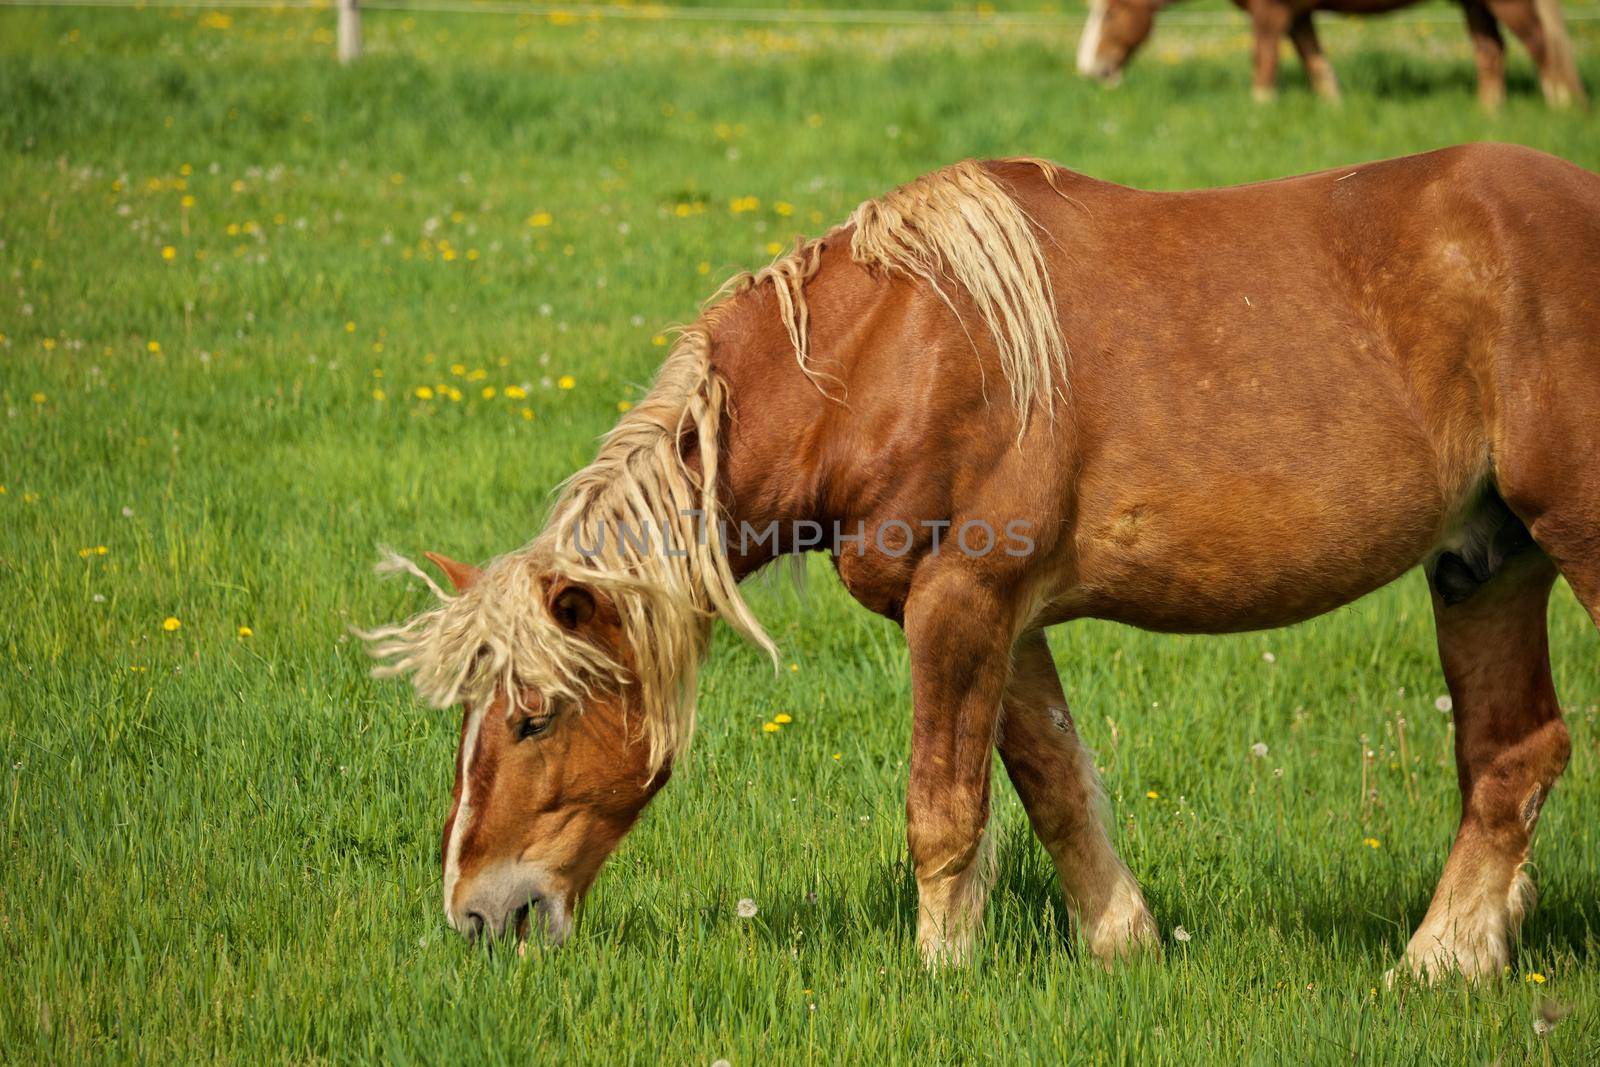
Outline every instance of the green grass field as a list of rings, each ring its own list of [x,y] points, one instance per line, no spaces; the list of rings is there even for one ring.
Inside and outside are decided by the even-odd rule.
[[[1600,167],[1597,118],[1545,111],[1524,54],[1514,52],[1510,103],[1497,119],[1476,109],[1468,41],[1457,26],[1334,23],[1323,33],[1347,89],[1342,110],[1317,105],[1292,63],[1275,106],[1251,106],[1243,19],[1216,30],[1167,27],[1117,92],[1073,78],[1069,29],[765,26],[369,12],[367,60],[337,67],[328,12],[0,10],[0,670],[0,1060],[786,1063],[1595,1062],[1600,1023],[1600,640],[1562,585],[1550,612],[1557,679],[1574,734],[1573,762],[1546,811],[1533,857],[1543,897],[1503,983],[1386,990],[1382,980],[1423,911],[1455,828],[1457,793],[1425,588],[1419,575],[1334,615],[1283,633],[1176,639],[1095,623],[1052,635],[1069,694],[1115,803],[1116,836],[1169,938],[1164,958],[1104,972],[1075,947],[1052,871],[1008,785],[996,786],[1002,865],[981,960],[968,971],[928,975],[917,961],[903,807],[910,720],[906,658],[898,630],[853,605],[819,559],[806,596],[769,582],[750,595],[785,652],[781,673],[723,632],[705,675],[696,747],[601,878],[568,949],[524,958],[472,951],[444,925],[437,860],[458,719],[416,707],[403,686],[373,682],[347,627],[396,619],[425,603],[419,589],[373,576],[378,543],[478,559],[516,546],[538,529],[551,486],[578,467],[663,354],[661,328],[690,318],[720,278],[842,218],[858,200],[961,156],[1039,154],[1105,178],[1169,189],[1250,180],[1476,139],[1516,140]],[[1600,88],[1600,23],[1574,24],[1590,87]],[[1574,1009],[1547,1039],[1532,1024],[1545,999]]]

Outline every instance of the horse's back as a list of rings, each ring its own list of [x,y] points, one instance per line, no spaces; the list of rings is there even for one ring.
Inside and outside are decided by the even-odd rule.
[[[1600,330],[1592,284],[1600,197],[1595,176],[1537,152],[1505,146],[1475,145],[1247,186],[1183,193],[1148,193],[1061,173],[1054,183],[1006,168],[1001,172],[1053,239],[1049,253],[1073,364],[1069,404],[1078,435],[1074,612],[1104,615],[1160,629],[1234,629],[1287,623],[1345,603],[1394,578],[1432,551],[1488,481],[1516,361],[1551,357],[1515,351],[1531,332],[1557,322],[1592,339]]]

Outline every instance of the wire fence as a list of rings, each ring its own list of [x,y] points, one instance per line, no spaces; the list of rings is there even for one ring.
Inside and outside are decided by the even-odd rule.
[[[844,25],[973,28],[1082,28],[1087,13],[928,11],[881,9],[774,9],[723,7],[689,7],[653,4],[546,4],[518,3],[513,0],[360,0],[360,10],[420,14],[525,15],[549,19],[610,20],[640,22],[708,22],[804,25]],[[336,5],[329,0],[69,0],[0,0],[0,8],[88,8],[150,10],[301,10],[334,13]],[[1248,21],[1240,12],[1165,10],[1160,17],[1161,26],[1248,28]],[[1447,8],[1397,12],[1383,17],[1389,22],[1404,24],[1461,24],[1463,15]],[[1570,22],[1600,21],[1600,5],[1566,9],[1565,18]]]

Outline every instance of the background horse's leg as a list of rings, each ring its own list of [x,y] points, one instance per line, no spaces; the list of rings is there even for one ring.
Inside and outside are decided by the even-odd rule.
[[[908,838],[919,889],[918,941],[926,963],[963,963],[972,952],[993,875],[993,848],[987,829],[990,806],[990,772],[1001,699],[1009,673],[1016,612],[991,585],[953,566],[937,571],[914,586],[905,606],[905,630],[910,653],[914,709],[912,752],[907,798]]]
[[[1159,946],[1159,936],[1136,881],[1114,849],[1105,827],[1102,790],[1090,754],[1076,733],[1043,631],[1032,631],[1017,642],[1011,680],[1006,689],[999,732],[999,750],[1037,836],[1050,853],[1061,879],[1065,898],[1091,950],[1106,962],[1144,946]]]
[[[1548,104],[1554,107],[1564,107],[1583,100],[1585,92],[1571,57],[1570,46],[1558,3],[1548,5],[1550,25],[1543,18],[1546,8],[1524,0],[1486,0],[1492,14],[1524,43],[1539,72],[1542,90]]]
[[[1340,93],[1338,80],[1332,67],[1322,50],[1314,27],[1311,12],[1297,13],[1290,26],[1289,33],[1304,66],[1312,88],[1318,95],[1331,102],[1340,102]]]
[[[1254,73],[1252,93],[1257,102],[1270,102],[1276,96],[1276,83],[1281,41],[1291,22],[1292,10],[1284,0],[1251,0],[1249,8],[1252,20],[1254,37]]]
[[[1428,912],[1409,944],[1405,956],[1414,973],[1436,978],[1455,970],[1473,978],[1495,974],[1510,961],[1510,943],[1533,896],[1533,883],[1521,869],[1543,801],[1566,764],[1571,747],[1550,676],[1545,609],[1556,570],[1544,553],[1530,548],[1507,560],[1502,570],[1468,598],[1448,606],[1436,591],[1433,599],[1440,656],[1454,705],[1457,768],[1462,797],[1461,826]]]
[[[1504,43],[1499,26],[1484,0],[1463,0],[1463,7],[1474,49],[1479,78],[1478,95],[1481,106],[1490,111],[1497,111],[1505,99]]]

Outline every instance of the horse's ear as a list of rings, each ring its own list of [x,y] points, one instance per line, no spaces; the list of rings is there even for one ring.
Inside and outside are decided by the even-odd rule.
[[[594,618],[598,606],[594,592],[586,586],[562,576],[556,576],[550,583],[546,593],[546,605],[553,618],[566,629],[574,631],[582,629]]]
[[[630,654],[626,648],[622,620],[616,603],[604,592],[560,574],[551,574],[548,579],[544,597],[546,608],[557,625],[627,662]]]
[[[424,553],[425,557],[442,570],[458,593],[465,591],[481,577],[481,570],[472,564],[460,562],[438,553],[429,551]]]

